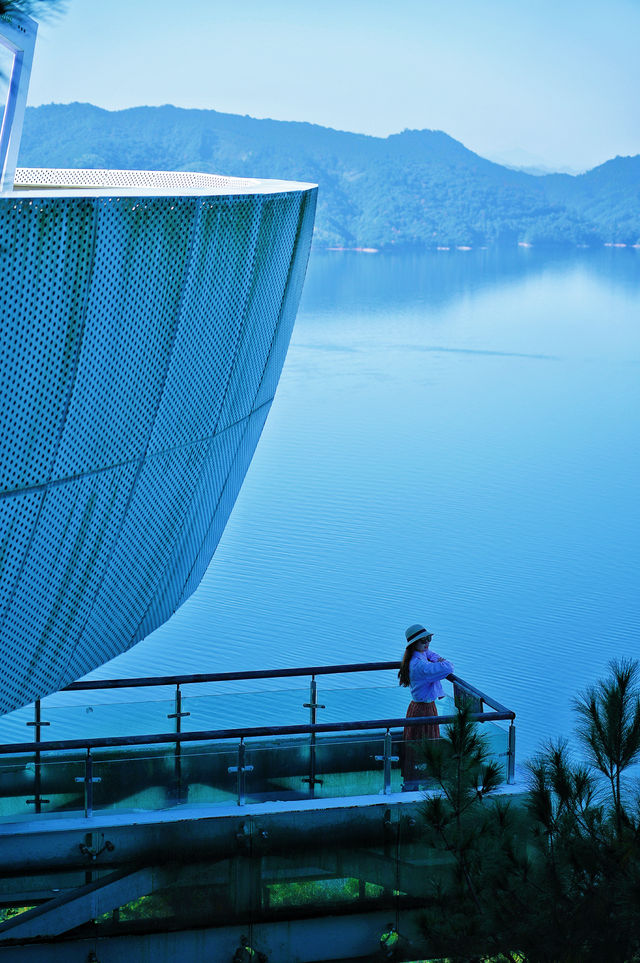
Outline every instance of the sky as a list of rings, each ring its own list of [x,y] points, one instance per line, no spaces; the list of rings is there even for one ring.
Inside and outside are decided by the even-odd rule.
[[[556,169],[585,170],[617,155],[640,154],[640,0],[535,0],[448,0],[322,0],[314,5],[291,0],[246,0],[233,4],[202,0],[140,2],[136,0],[68,0],[64,13],[41,24],[29,100],[32,105],[81,101],[112,109],[167,103],[275,119],[304,121],[383,137],[407,129],[441,129],[483,156],[514,163],[532,163]]]

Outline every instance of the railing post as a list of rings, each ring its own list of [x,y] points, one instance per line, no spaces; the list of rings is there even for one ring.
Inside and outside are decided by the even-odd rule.
[[[101,782],[101,777],[94,777],[93,772],[93,759],[90,748],[87,748],[85,759],[85,773],[84,777],[75,777],[75,783],[84,783],[84,807],[85,819],[93,815],[93,784]]]
[[[375,756],[375,761],[383,761],[383,794],[387,795],[391,793],[391,762],[399,760],[399,757],[392,755],[392,736],[389,728],[387,728],[384,739],[384,754],[381,756]]]
[[[516,745],[516,728],[512,720],[508,732],[507,773],[507,783],[510,785],[515,782],[515,767]]]
[[[309,777],[302,780],[308,782],[311,795],[314,795],[315,785],[322,784],[323,780],[317,777],[316,756],[316,732],[311,732],[310,737],[309,770]],[[312,675],[310,685],[310,702],[302,705],[310,709],[310,724],[315,725],[317,721],[317,708],[326,708],[326,706],[318,703],[317,698],[317,683],[315,677]]]
[[[41,803],[49,803],[49,799],[43,799],[42,795],[41,754],[39,748],[39,744],[41,741],[41,727],[51,725],[48,721],[43,721],[41,717],[41,702],[38,698],[34,704],[34,721],[25,723],[28,726],[34,727],[35,744],[34,761],[34,798],[26,800],[27,805],[34,805],[36,814],[41,814]]]
[[[254,767],[251,765],[245,765],[246,753],[246,747],[244,741],[244,737],[241,737],[238,749],[238,766],[228,767],[228,773],[237,772],[237,785],[238,805],[241,806],[245,805],[246,799],[246,785],[245,772],[252,772]]]
[[[175,799],[179,804],[182,800],[182,780],[181,757],[181,741],[176,739],[174,753],[174,791]],[[181,734],[181,718],[190,716],[190,712],[182,712],[182,695],[180,687],[180,683],[177,683],[175,697],[175,711],[167,715],[167,719],[175,719],[175,728],[176,734]]]
[[[90,749],[88,747],[85,762],[85,777],[84,781],[85,797],[85,817],[93,816],[93,760]]]

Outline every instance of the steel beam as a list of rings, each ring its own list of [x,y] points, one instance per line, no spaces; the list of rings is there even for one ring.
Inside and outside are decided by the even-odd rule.
[[[61,895],[15,917],[0,925],[0,944],[9,940],[46,939],[60,935],[131,901],[170,884],[173,880],[174,870],[156,866],[135,870],[125,869],[116,871],[93,882]]]

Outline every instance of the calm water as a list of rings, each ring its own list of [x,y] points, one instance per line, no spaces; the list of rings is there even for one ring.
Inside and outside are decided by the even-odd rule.
[[[517,711],[519,759],[533,752],[543,738],[569,733],[571,696],[603,673],[611,656],[640,656],[638,582],[640,543],[638,412],[640,408],[640,250],[599,250],[560,255],[528,250],[391,256],[338,253],[313,256],[295,332],[273,409],[218,551],[198,591],[170,621],[132,651],[99,671],[101,676],[259,668],[400,658],[405,625],[421,620],[435,632],[433,647],[453,660],[458,673]],[[283,707],[280,722],[292,721]]]

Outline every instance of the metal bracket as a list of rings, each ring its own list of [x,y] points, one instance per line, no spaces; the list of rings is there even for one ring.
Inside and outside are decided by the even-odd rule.
[[[323,784],[324,780],[316,776],[310,776],[308,777],[303,777],[302,782],[309,784],[310,788],[314,788],[316,784],[321,785]]]
[[[97,834],[87,833],[85,839],[84,843],[79,844],[79,848],[82,855],[87,856],[94,862],[103,852],[113,852],[116,846],[109,840],[105,840],[104,834]]]

